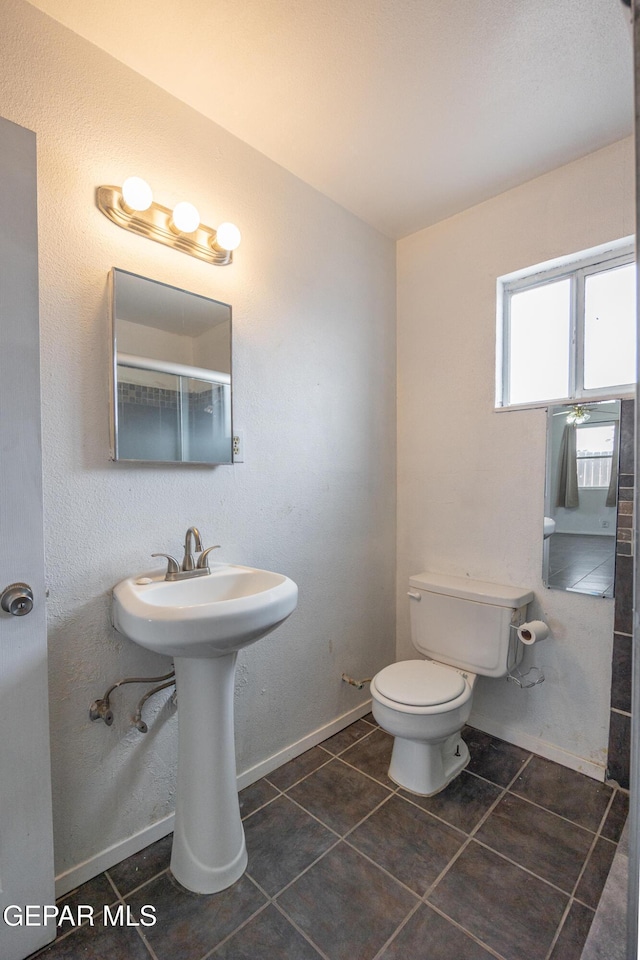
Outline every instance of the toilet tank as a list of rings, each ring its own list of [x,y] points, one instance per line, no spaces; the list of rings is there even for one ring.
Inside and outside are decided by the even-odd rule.
[[[533,600],[533,592],[523,588],[461,578],[440,574],[426,572],[411,577],[409,595],[412,642],[419,652],[430,658],[476,674],[494,677],[502,677],[518,663],[522,655],[521,645],[510,625],[524,622],[527,604]]]

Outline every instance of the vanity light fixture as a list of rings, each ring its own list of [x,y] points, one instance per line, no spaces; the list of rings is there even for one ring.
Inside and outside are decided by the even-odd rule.
[[[195,206],[185,201],[179,203],[171,210],[154,201],[151,187],[140,177],[128,177],[120,188],[115,186],[101,186],[97,188],[96,201],[101,212],[120,227],[149,238],[212,264],[226,265],[232,262],[232,251],[237,248],[241,240],[240,230],[233,224],[228,222],[221,223],[217,230],[200,223],[200,216]]]
[[[183,233],[192,233],[197,229],[200,224],[200,216],[196,207],[188,202],[184,201],[177,204],[173,209],[170,226],[174,233],[178,234]]]

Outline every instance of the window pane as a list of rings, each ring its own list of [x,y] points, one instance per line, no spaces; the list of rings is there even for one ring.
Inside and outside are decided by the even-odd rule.
[[[508,377],[509,403],[514,404],[563,398],[569,395],[570,302],[571,284],[569,278],[558,281],[513,294],[510,300],[510,351]]]
[[[586,427],[576,427],[576,435],[578,482],[579,487],[608,487],[611,473],[612,456],[614,446],[615,428],[614,424],[603,424],[598,426]]]
[[[581,488],[589,488],[608,487],[610,481],[612,460],[611,457],[599,458],[584,458],[578,459],[577,464],[578,486]]]
[[[636,382],[636,264],[629,264],[624,266],[586,277],[585,285],[584,385],[586,389],[623,385]]]

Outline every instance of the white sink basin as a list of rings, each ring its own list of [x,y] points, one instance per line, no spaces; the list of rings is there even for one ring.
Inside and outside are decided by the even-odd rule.
[[[118,583],[113,592],[113,623],[118,630],[137,643],[155,652],[175,657],[219,657],[251,644],[274,629],[292,613],[297,603],[297,585],[286,576],[261,569],[225,564],[213,564],[209,575],[175,581],[165,581],[163,573],[154,572],[130,577]]]
[[[162,573],[139,574],[119,582],[113,591],[113,621],[115,628],[148,650],[174,657],[178,706],[178,764],[175,820],[171,864],[173,875],[186,888],[200,894],[213,894],[230,886],[243,874],[247,863],[246,844],[239,810],[234,747],[234,672],[238,650],[271,632],[293,612],[297,603],[298,586],[286,576],[263,570],[227,564],[212,564],[210,573],[189,579],[166,581]]]

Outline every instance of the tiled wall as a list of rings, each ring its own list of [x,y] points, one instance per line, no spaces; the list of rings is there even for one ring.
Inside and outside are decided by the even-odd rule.
[[[634,483],[634,400],[623,400],[621,406],[620,445],[620,467],[618,493],[618,519],[616,551],[614,640],[613,652],[611,704],[607,776],[623,787],[629,789],[631,705],[632,608],[633,604],[633,491]]]
[[[148,406],[173,408],[177,410],[178,404],[178,394],[176,390],[165,389],[127,382],[119,378],[117,386],[118,403],[123,404],[127,403]]]

